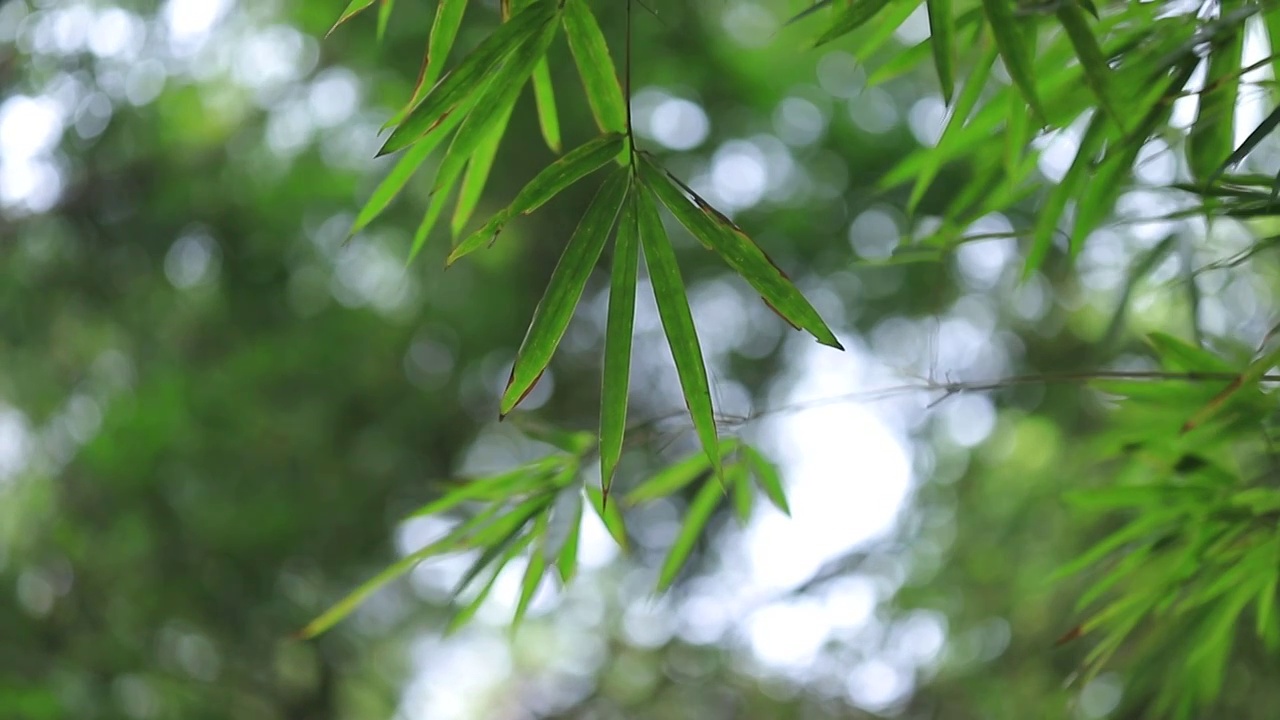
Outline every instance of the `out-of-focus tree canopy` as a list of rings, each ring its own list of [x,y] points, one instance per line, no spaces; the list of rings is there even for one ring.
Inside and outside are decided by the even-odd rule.
[[[1280,628],[1274,615],[1280,566],[1273,424],[1276,175],[1274,46],[1280,10],[1253,2],[1119,4],[849,0],[366,2],[8,0],[0,15],[0,718],[982,718],[1271,717]]]

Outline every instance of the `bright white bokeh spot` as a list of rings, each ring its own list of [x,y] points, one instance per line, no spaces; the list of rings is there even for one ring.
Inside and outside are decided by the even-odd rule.
[[[25,415],[16,409],[0,405],[0,484],[9,481],[26,467],[33,450],[33,436]]]
[[[1113,673],[1105,673],[1092,680],[1081,690],[1079,702],[1079,709],[1082,716],[1091,720],[1108,716],[1118,707],[1123,696],[1123,684],[1118,676]]]
[[[756,205],[764,195],[768,180],[766,160],[759,147],[747,141],[735,140],[726,143],[717,150],[711,161],[710,179],[716,195],[731,209],[747,208]]]
[[[912,688],[912,677],[905,670],[878,659],[872,659],[857,665],[849,675],[847,689],[850,698],[856,705],[872,711],[885,710],[902,700]]]
[[[163,9],[161,15],[175,49],[191,47],[206,39],[221,18],[225,15],[232,5],[232,0],[168,0]]]
[[[959,446],[968,448],[978,445],[988,437],[995,427],[996,412],[989,398],[983,395],[965,394],[951,398],[939,409],[943,426],[950,439]]]
[[[773,603],[752,614],[746,621],[746,631],[753,650],[759,659],[772,667],[802,669],[812,664],[828,638],[830,628],[816,599],[806,598],[788,602]]]
[[[850,226],[849,237],[851,245],[862,259],[888,259],[901,241],[902,229],[900,223],[888,209],[872,208],[858,215]]]
[[[935,146],[940,139],[945,127],[947,116],[947,109],[941,98],[933,95],[929,95],[917,100],[912,106],[908,113],[908,125],[918,142],[927,147]]]
[[[29,159],[48,152],[58,145],[63,132],[64,116],[57,102],[49,96],[32,97],[23,95],[9,97],[0,107],[0,159],[7,160]]]
[[[344,122],[354,114],[358,107],[360,99],[360,90],[358,80],[353,72],[344,68],[335,68],[322,73],[311,86],[308,95],[308,103],[312,119],[319,127],[332,127]]]
[[[826,131],[827,117],[815,104],[803,98],[790,97],[783,100],[776,109],[773,116],[774,129],[780,139],[789,145],[798,146],[809,145],[819,140]]]
[[[668,148],[682,151],[692,149],[702,144],[708,136],[710,127],[706,112],[698,105],[688,100],[679,98],[667,98],[654,107],[649,119],[648,128],[650,135]]]
[[[166,276],[176,288],[187,289],[207,281],[212,277],[216,268],[218,247],[213,238],[203,232],[184,236],[175,241],[166,254],[164,265]]]
[[[826,54],[819,61],[817,67],[817,75],[820,86],[831,95],[840,98],[853,98],[862,92],[866,85],[866,73],[854,57],[844,51],[834,51]]]
[[[863,131],[873,134],[883,134],[896,127],[900,119],[898,110],[891,96],[882,88],[875,87],[867,89],[849,102],[849,113],[852,120]]]

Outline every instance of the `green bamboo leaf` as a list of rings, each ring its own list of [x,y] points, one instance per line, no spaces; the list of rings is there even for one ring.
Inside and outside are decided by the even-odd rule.
[[[506,121],[509,117],[511,105],[501,123],[495,123],[489,130],[487,135],[474,150],[469,161],[459,190],[457,202],[449,227],[454,237],[458,236],[472,215],[481,198],[502,139],[506,131]]]
[[[548,284],[542,299],[536,307],[524,341],[519,350],[500,404],[500,415],[505,416],[524,398],[544,372],[570,321],[589,277],[597,262],[625,199],[630,179],[629,170],[620,168],[611,175],[598,192],[566,246]]]
[[[381,181],[359,212],[348,233],[348,237],[352,237],[366,227],[384,211],[401,191],[430,154],[435,150],[444,133],[426,139],[414,146],[398,160],[386,177]]]
[[[1179,235],[1175,233],[1169,233],[1164,239],[1135,259],[1130,268],[1116,304],[1116,308],[1099,344],[1103,348],[1113,348],[1123,329],[1130,298],[1140,282],[1165,260],[1175,248]]]
[[[723,497],[722,487],[715,482],[710,480],[705,482],[691,504],[678,534],[660,569],[657,590],[661,592],[669,588],[688,558],[707,523]]]
[[[554,499],[554,493],[544,493],[521,502],[509,513],[498,518],[472,535],[470,542],[476,546],[485,548],[481,555],[457,583],[454,592],[455,597],[466,589],[484,568],[494,561],[516,542],[527,525],[549,509]]]
[[[1261,141],[1270,135],[1280,124],[1280,107],[1277,107],[1254,129],[1241,145],[1215,171],[1206,183],[1211,185],[1219,179],[1226,171],[1230,167],[1243,161]]]
[[[544,140],[551,151],[558,154],[562,151],[562,145],[560,123],[558,116],[549,64],[545,55],[538,62],[532,73],[532,83],[539,120],[540,127]]]
[[[918,2],[892,2],[876,20],[857,40],[856,46],[851,49],[852,56],[861,63],[869,63],[877,52],[892,38],[903,23],[920,6]],[[966,13],[961,19],[980,19],[980,13]]]
[[[570,495],[574,501],[567,512],[567,533],[556,554],[556,566],[562,582],[566,585],[571,582],[576,573],[583,509],[582,492],[572,491]]]
[[[419,517],[438,514],[449,511],[468,501],[481,500],[503,500],[542,486],[548,478],[558,472],[565,466],[566,460],[564,456],[547,456],[500,474],[470,480],[447,491],[439,498],[413,512],[409,517]]]
[[[820,36],[814,44],[815,47],[825,44],[854,31],[872,19],[888,4],[890,0],[860,0],[843,10],[838,11],[830,28]]]
[[[619,221],[614,246],[604,351],[600,429],[600,455],[602,492],[607,495],[621,454],[626,426],[635,301],[639,259],[639,232],[634,193],[625,202]]]
[[[579,70],[586,95],[598,128],[604,133],[624,133],[627,128],[627,106],[613,61],[601,29],[586,0],[565,0],[563,23],[570,49]]]
[[[1042,266],[1052,247],[1059,223],[1070,200],[1080,196],[1091,175],[1097,153],[1101,150],[1110,130],[1108,119],[1101,113],[1095,113],[1082,137],[1072,164],[1059,183],[1050,192],[1038,214],[1031,247],[1028,251],[1022,274],[1024,281]]]
[[[452,615],[443,632],[446,636],[451,635],[471,620],[490,594],[499,576],[508,563],[512,560],[532,542],[532,536],[527,534],[522,536],[509,546],[498,561],[494,563],[488,578],[474,597]]]
[[[361,603],[382,587],[406,573],[428,558],[471,547],[475,537],[486,528],[491,527],[509,516],[493,520],[502,508],[498,503],[457,526],[443,537],[404,557],[361,585],[337,602],[297,633],[297,637],[304,639],[314,637],[324,632],[347,616]]]
[[[415,233],[409,258],[410,262],[418,254],[442,213],[453,187],[479,148],[486,142],[499,142],[508,124],[520,88],[490,83],[477,103],[478,108],[499,107],[498,112],[474,111],[468,114],[455,135],[437,171],[429,206]],[[500,138],[496,141],[491,140],[495,135]]]
[[[745,526],[750,519],[754,503],[754,486],[751,482],[750,474],[747,468],[743,463],[737,462],[726,467],[726,479],[731,489],[736,514],[741,524]]]
[[[1264,639],[1271,635],[1275,616],[1275,606],[1277,602],[1277,588],[1280,583],[1280,574],[1273,569],[1264,575],[1265,579],[1256,601],[1257,607],[1255,619],[1256,623],[1256,631],[1259,637]]]
[[[931,42],[926,39],[898,52],[878,67],[868,75],[866,83],[868,87],[875,87],[917,70],[920,66],[932,52]]]
[[[685,400],[696,432],[718,478],[722,476],[718,439],[710,392],[703,358],[676,258],[647,183],[638,185],[636,195],[641,241],[659,314],[676,367]]]
[[[1100,107],[1108,114],[1118,127],[1127,128],[1127,117],[1119,112],[1113,98],[1113,73],[1089,24],[1081,5],[1078,0],[1062,0],[1057,7],[1057,16],[1073,46],[1083,70],[1085,79],[1094,93]]]
[[[985,49],[965,80],[943,132],[935,149],[940,150],[947,147],[960,133],[980,98],[997,56],[997,49],[993,44]],[[919,170],[908,203],[908,211],[914,213],[928,188],[943,165],[942,152],[925,154],[925,158],[933,158]]]
[[[1267,32],[1268,40],[1271,51],[1271,62],[1274,80],[1280,81],[1280,12],[1280,8],[1270,8],[1265,11],[1263,19]],[[1280,99],[1280,82],[1271,88],[1276,99]]]
[[[584,489],[597,515],[601,520],[617,544],[625,551],[628,547],[627,535],[622,515],[616,503],[606,503],[600,489],[587,484]]]
[[[331,34],[341,25],[362,11],[368,8],[376,0],[351,0],[336,22],[326,33],[326,37]]]
[[[554,22],[559,9],[555,0],[538,0],[512,17],[510,21],[502,24],[483,41],[454,69],[448,73],[429,91],[418,105],[393,132],[377,155],[381,156],[406,147],[437,129],[445,118],[461,109],[469,109],[476,99],[485,77],[493,73],[521,50],[531,43],[538,43],[550,33],[554,33]]]
[[[1048,116],[1040,100],[1035,82],[1035,74],[1032,67],[1032,60],[1028,52],[1028,41],[1034,48],[1034,28],[1028,29],[1020,26],[1014,12],[1012,0],[983,0],[982,4],[993,33],[1000,55],[1010,76],[1028,104],[1043,124]]]
[[[792,16],[782,24],[782,27],[786,27],[798,22],[827,7],[832,4],[832,0],[817,0],[813,4],[796,14]]]
[[[439,0],[429,37],[428,47],[424,57],[424,62],[417,88],[432,88],[439,78],[443,67],[452,49],[465,14],[468,0]],[[419,94],[415,88],[415,97]]]
[[[599,137],[569,152],[543,170],[522,189],[510,205],[457,245],[449,257],[449,264],[482,247],[493,239],[511,219],[523,214],[529,214],[569,186],[616,158],[624,147],[625,136],[614,134]]]
[[[754,448],[744,444],[743,449],[745,460],[751,469],[759,485],[772,504],[786,515],[791,516],[781,477],[776,466]]]
[[[1153,349],[1164,367],[1171,372],[1223,372],[1228,373],[1239,372],[1239,368],[1229,363],[1216,354],[1204,348],[1168,334],[1159,332],[1155,332],[1148,335],[1146,339]]]
[[[1197,182],[1207,185],[1224,162],[1232,153],[1234,145],[1235,109],[1239,93],[1239,76],[1242,65],[1244,26],[1241,24],[1213,43],[1209,53],[1208,70],[1200,96],[1198,114],[1186,141],[1187,160],[1192,176]],[[1223,16],[1242,7],[1242,0],[1222,0],[1220,6]]]
[[[1178,513],[1162,508],[1145,513],[1118,530],[1110,534],[1071,561],[1061,566],[1048,578],[1048,582],[1054,582],[1079,572],[1093,565],[1128,544],[1147,538],[1155,538],[1162,529],[1179,521]]]
[[[626,495],[624,501],[627,505],[636,505],[672,495],[711,470],[710,457],[705,452],[693,454],[665,468],[632,489]],[[737,450],[740,444],[736,439],[727,438],[719,442],[718,458],[724,459]]]
[[[658,168],[647,157],[640,167],[646,183],[678,220],[696,237],[715,250],[722,259],[754,288],[771,308],[794,327],[808,331],[821,344],[843,350],[842,346],[814,308],[785,275],[751,239],[730,221],[668,173]],[[693,197],[692,204],[685,193]]]
[[[394,0],[381,0],[377,22],[376,38],[378,42],[382,42],[385,36],[385,32],[394,6]]]
[[[955,23],[952,0],[926,0],[926,4],[935,66],[944,100],[950,106],[954,91]]]
[[[547,562],[545,542],[539,542],[531,554],[521,584],[521,589],[511,626],[513,631],[520,625],[527,611],[529,605],[547,569]],[[531,539],[545,539],[547,530],[549,514],[542,514],[538,519],[530,533]]]

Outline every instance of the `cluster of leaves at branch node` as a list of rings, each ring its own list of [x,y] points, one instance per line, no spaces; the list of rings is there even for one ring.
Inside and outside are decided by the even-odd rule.
[[[452,632],[470,620],[490,594],[499,575],[512,561],[523,558],[524,570],[512,625],[513,629],[521,623],[540,585],[549,574],[563,586],[573,581],[578,567],[584,504],[588,504],[624,553],[629,545],[623,511],[681,494],[699,483],[680,531],[661,566],[656,589],[666,590],[684,567],[711,517],[730,493],[738,519],[745,523],[751,514],[756,493],[761,492],[783,513],[789,512],[778,470],[755,449],[729,437],[718,442],[715,448],[715,470],[707,453],[696,453],[635,484],[618,500],[610,502],[600,488],[582,481],[581,473],[596,445],[593,433],[555,431],[528,425],[529,436],[556,446],[557,452],[503,473],[447,485],[443,494],[411,516],[454,516],[452,528],[441,537],[406,556],[356,589],[300,631],[300,637],[312,637],[326,631],[356,609],[367,598],[423,561],[458,553],[471,553],[476,557],[453,592],[455,609],[446,630]]]
[[[1082,675],[1086,681],[1106,665],[1123,646],[1134,650],[1133,665],[1148,670],[1133,677],[1138,684],[1146,677],[1160,706],[1146,709],[1161,717],[1191,718],[1219,696],[1239,627],[1245,620],[1269,651],[1280,650],[1280,629],[1275,616],[1280,568],[1280,487],[1275,481],[1278,459],[1273,446],[1275,403],[1259,382],[1280,360],[1280,352],[1274,350],[1241,367],[1202,348],[1163,334],[1149,338],[1165,372],[1185,376],[1186,382],[1096,381],[1101,391],[1122,399],[1099,449],[1102,457],[1125,459],[1103,486],[1070,492],[1068,501],[1084,512],[1102,515],[1109,529],[1103,538],[1058,573],[1063,577],[1088,570],[1092,579],[1076,605],[1086,618],[1063,638],[1083,637],[1094,642],[1083,661]]]

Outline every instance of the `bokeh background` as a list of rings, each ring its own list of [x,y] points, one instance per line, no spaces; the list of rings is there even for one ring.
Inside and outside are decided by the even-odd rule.
[[[322,38],[344,3],[289,0],[10,0],[0,3],[0,718],[472,719],[577,718],[1105,718],[1132,696],[1122,665],[1085,685],[1066,683],[1087,647],[1053,645],[1078,619],[1070,608],[1082,581],[1046,582],[1094,534],[1058,501],[1060,491],[1106,478],[1084,439],[1105,420],[1103,400],[1073,385],[1016,384],[996,391],[948,394],[937,385],[1118,363],[1140,329],[1186,329],[1187,300],[1172,284],[1177,264],[1159,268],[1133,293],[1128,332],[1103,352],[1094,344],[1111,318],[1130,258],[1172,232],[1206,234],[1196,219],[1119,225],[1101,232],[1072,271],[1058,258],[1024,283],[1015,231],[1028,225],[1031,207],[985,218],[969,231],[985,236],[930,264],[878,265],[898,244],[931,232],[935,214],[966,181],[964,167],[946,171],[914,219],[875,180],[914,148],[936,142],[946,111],[927,63],[874,85],[887,60],[928,34],[921,10],[877,54],[859,58],[856,37],[808,51],[815,27],[781,25],[803,2],[650,0],[634,12],[634,114],[641,139],[705,197],[752,233],[808,295],[850,350],[840,354],[792,332],[690,237],[675,235],[725,432],[744,436],[780,464],[791,495],[790,519],[761,502],[746,525],[724,512],[671,594],[651,594],[657,567],[684,513],[678,501],[654,503],[629,519],[637,544],[623,556],[592,516],[584,529],[583,574],[571,588],[542,587],[520,632],[507,632],[521,570],[515,562],[472,624],[445,638],[450,591],[470,557],[423,565],[315,642],[288,636],[380,568],[444,531],[444,519],[401,520],[439,492],[438,480],[501,470],[549,451],[496,418],[496,400],[535,302],[593,187],[586,182],[503,234],[497,245],[443,272],[449,239],[439,232],[406,268],[410,238],[427,200],[428,173],[380,220],[344,245],[354,214],[393,159],[374,159],[380,125],[409,97],[434,7],[402,0],[380,45],[371,13]],[[647,283],[640,283],[632,418],[657,430],[627,448],[619,482],[633,482],[696,450]],[[537,421],[569,428],[594,428],[608,277],[597,274],[548,374],[522,407]],[[1201,328],[1218,335],[1252,337],[1268,325],[1275,297],[1260,275],[1236,271],[1204,274]],[[540,140],[531,97],[522,97],[480,213],[495,210],[553,157]],[[1148,215],[1174,201],[1150,189],[1180,172],[1169,146],[1145,150],[1119,215]],[[555,84],[569,146],[595,132],[563,39],[552,50]],[[1242,717],[1255,717],[1272,691],[1246,671],[1227,682]],[[1042,141],[1044,178],[1058,180],[1074,153],[1076,128]],[[497,22],[496,2],[472,2],[459,45],[471,45]],[[1243,227],[1222,220],[1202,248],[1242,249],[1251,238]],[[594,3],[621,63],[623,2]]]

